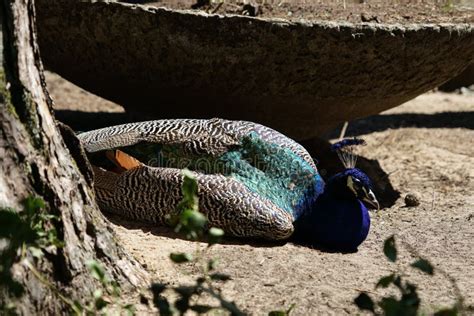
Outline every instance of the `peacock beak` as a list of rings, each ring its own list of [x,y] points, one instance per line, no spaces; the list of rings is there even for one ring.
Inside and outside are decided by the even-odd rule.
[[[377,209],[378,212],[380,210],[380,206],[379,203],[376,198],[375,195],[372,190],[369,190],[369,191],[366,196],[362,199],[363,201]]]

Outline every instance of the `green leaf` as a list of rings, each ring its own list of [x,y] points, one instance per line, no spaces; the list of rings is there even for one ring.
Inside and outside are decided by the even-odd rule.
[[[208,242],[209,246],[220,242],[224,233],[224,232],[222,229],[214,227],[211,227],[208,233]]]
[[[393,235],[392,236],[385,240],[384,245],[383,251],[386,256],[390,261],[395,262],[397,258],[397,251],[395,243],[395,239]]]
[[[42,199],[37,197],[29,196],[22,202],[24,209],[27,213],[28,215],[33,216],[31,215],[36,215],[40,210],[45,208],[45,203]]]
[[[36,233],[38,237],[46,237],[48,234],[44,231],[40,230],[39,229]]]
[[[411,266],[420,270],[430,275],[433,275],[434,273],[434,269],[430,262],[428,260],[421,258],[412,264],[411,265]]]
[[[207,222],[207,218],[201,213],[197,211],[191,210],[185,210],[181,215],[181,223],[188,227],[192,229],[203,229],[205,226]]]
[[[388,287],[395,279],[395,274],[393,274],[383,277],[377,282],[376,287],[377,288],[381,287],[384,288]]]
[[[57,237],[57,233],[56,229],[52,228],[54,229],[50,229],[47,234],[48,244],[56,246],[57,248],[61,248],[64,247],[64,242],[58,239],[60,238]]]
[[[221,281],[225,282],[231,279],[231,277],[229,275],[220,273],[214,273],[210,275],[210,277],[211,279],[217,281]]]
[[[91,273],[92,276],[98,280],[103,284],[107,282],[105,275],[105,272],[103,268],[97,261],[93,260],[89,260],[86,264]]]
[[[290,315],[291,311],[293,310],[296,305],[294,303],[290,305],[290,306],[286,311],[280,310],[273,311],[269,312],[268,316],[286,316]]]
[[[296,304],[294,303],[292,304],[291,304],[289,308],[288,308],[286,312],[288,316],[289,314],[290,316],[291,311],[295,308]]]
[[[189,207],[193,210],[197,210],[197,200],[198,186],[197,181],[195,177],[192,172],[186,169],[185,168],[182,172],[182,173],[184,177],[182,185],[183,200],[187,202],[188,206]],[[185,204],[187,203],[182,203]]]
[[[191,254],[187,253],[171,253],[170,256],[170,258],[173,262],[178,263],[182,263],[189,262],[193,260],[193,256]]]
[[[42,250],[41,249],[36,247],[31,246],[29,247],[28,248],[28,249],[32,256],[39,259],[40,258],[44,255]]]
[[[358,307],[361,310],[366,310],[370,311],[374,313],[375,312],[374,307],[374,303],[372,299],[365,293],[360,293],[358,297],[355,298],[354,302]]]
[[[204,233],[205,227],[207,223],[207,218],[201,213],[197,211],[188,209],[181,212],[179,222],[175,229],[176,232],[180,232],[185,234],[187,239],[196,239]]]

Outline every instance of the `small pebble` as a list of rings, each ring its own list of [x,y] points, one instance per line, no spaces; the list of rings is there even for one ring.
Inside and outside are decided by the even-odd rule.
[[[404,200],[407,207],[414,207],[420,205],[420,201],[418,196],[416,194],[410,193],[406,195]]]

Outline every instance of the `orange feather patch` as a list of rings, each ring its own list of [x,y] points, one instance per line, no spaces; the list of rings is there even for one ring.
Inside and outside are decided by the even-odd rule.
[[[126,171],[143,165],[140,161],[122,151],[118,150],[108,150],[105,154],[108,159],[116,166],[118,170],[116,171],[121,172]]]

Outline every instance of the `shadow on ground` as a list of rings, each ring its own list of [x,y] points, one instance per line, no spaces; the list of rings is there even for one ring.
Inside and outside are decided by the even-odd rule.
[[[225,245],[247,245],[258,248],[267,248],[280,247],[288,243],[291,243],[299,246],[318,250],[322,252],[333,253],[350,253],[357,252],[357,248],[349,251],[341,251],[323,247],[311,245],[293,237],[287,240],[278,241],[252,238],[233,237],[229,236],[224,238],[218,243]],[[142,232],[171,239],[188,240],[181,234],[175,232],[173,228],[156,224],[153,224],[145,222],[129,220],[112,213],[104,212],[105,215],[109,221],[118,226],[121,226],[127,229],[141,230]],[[206,242],[206,240],[202,238],[201,242]]]
[[[183,235],[174,231],[174,229],[168,226],[164,226],[141,221],[133,221],[105,211],[104,214],[113,224],[121,226],[127,229],[141,230],[145,233],[149,233],[157,236],[161,236],[174,239],[188,240]],[[289,240],[277,241],[269,241],[255,238],[225,237],[219,244],[236,245],[249,245],[253,247],[261,247],[265,248],[278,247],[286,244]],[[207,242],[203,238],[202,242]]]
[[[357,120],[350,123],[345,136],[358,136],[374,132],[378,132],[390,129],[394,129],[411,127],[424,128],[459,128],[474,129],[474,112],[467,111],[465,112],[443,112],[430,114],[404,113],[397,114],[377,115]],[[340,129],[336,129],[325,136],[331,138],[338,137]]]
[[[410,127],[439,128],[461,128],[474,129],[474,112],[445,112],[430,114],[405,113],[385,115],[377,115],[353,121],[349,125],[346,136],[356,136],[391,129]],[[85,131],[114,125],[146,120],[153,119],[149,117],[135,114],[120,112],[88,112],[69,110],[56,110],[55,115],[58,120],[68,125],[75,130]],[[340,129],[336,129],[324,135],[324,138],[334,138],[338,136]]]

